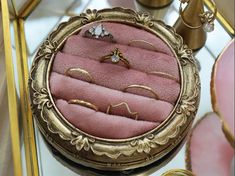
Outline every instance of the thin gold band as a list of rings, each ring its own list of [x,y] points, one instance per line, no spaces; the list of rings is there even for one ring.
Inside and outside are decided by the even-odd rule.
[[[94,83],[94,79],[93,78],[88,71],[85,70],[80,68],[77,68],[73,67],[75,68],[70,68],[66,70],[65,74],[68,76],[73,77],[73,73],[81,73],[79,74],[84,75],[88,78],[88,82],[93,83]]]
[[[92,109],[96,111],[98,111],[98,107],[93,104],[92,103],[77,99],[71,99],[73,100],[69,100],[68,103],[69,104],[75,104],[79,105]]]
[[[153,72],[148,72],[148,74],[156,75],[161,77],[166,78],[173,80],[177,82],[179,82],[179,80],[175,77],[170,74],[164,72],[152,71]]]
[[[126,89],[125,87],[123,91],[125,92],[129,89],[137,88],[149,91],[150,92],[156,97],[154,98],[158,100],[159,98],[158,94],[151,88],[147,86],[141,85],[130,85],[126,87]]]
[[[131,44],[136,43],[142,43],[146,44],[150,46],[155,50],[157,50],[157,48],[151,43],[144,40],[133,40],[129,41],[128,45],[131,46]]]
[[[111,109],[114,108],[124,105],[126,108],[129,114],[135,116],[135,120],[139,119],[138,118],[138,112],[132,112],[130,109],[129,105],[125,102],[121,102],[121,103],[114,105],[110,104],[107,109],[106,112],[108,114],[110,114]]]
[[[192,26],[188,24],[185,20],[183,16],[182,4],[187,3],[191,0],[184,0],[186,1],[180,0],[180,6],[179,10],[180,18],[181,18],[184,25],[192,29],[198,29],[202,27],[203,23],[208,22],[212,22],[216,19],[217,9],[216,5],[214,1],[215,0],[211,0],[211,4],[212,3],[214,7],[214,11],[212,12],[208,11],[201,14],[199,14],[199,16],[201,19],[201,24],[198,26]],[[210,15],[211,13],[212,15],[212,16]]]

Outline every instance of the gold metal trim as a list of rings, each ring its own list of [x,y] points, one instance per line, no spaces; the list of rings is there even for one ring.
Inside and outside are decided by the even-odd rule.
[[[124,92],[127,92],[128,89],[142,89],[148,91],[152,94],[154,95],[155,99],[157,99],[158,101],[159,97],[158,94],[151,88],[147,86],[141,85],[130,85],[123,89]]]
[[[121,102],[121,103],[115,105],[111,104],[109,105],[106,111],[107,114],[110,114],[111,109],[122,106],[124,105],[126,108],[129,114],[135,116],[135,120],[139,119],[138,118],[138,112],[132,112],[130,109],[129,105],[125,102]]]
[[[13,22],[14,26],[15,40],[16,49],[17,63],[18,77],[19,81],[20,99],[21,114],[23,122],[22,125],[23,125],[25,153],[26,162],[27,174],[27,175],[32,176],[39,176],[38,165],[36,147],[34,131],[34,125],[29,101],[28,82],[29,75],[28,64],[27,51],[25,38],[24,25],[24,20],[22,19],[18,19]]]
[[[41,1],[42,0],[32,0],[24,6],[22,7],[24,8],[20,9],[19,13],[19,17],[22,18],[27,18],[29,15],[37,6]]]
[[[25,2],[25,3],[21,9],[17,9],[16,6],[16,0],[10,0],[11,2],[12,7],[14,11],[14,15],[18,18],[27,18],[29,15],[37,6],[41,1],[42,0],[30,0],[29,2],[29,0]]]
[[[225,19],[222,14],[218,11],[217,10],[217,14],[216,16],[218,20],[221,24],[226,30],[230,35],[234,36],[235,34],[234,27],[228,22],[229,21]],[[205,3],[207,7],[211,10],[213,9],[213,4],[209,1],[211,0],[204,0]]]
[[[12,148],[13,158],[14,170],[17,175],[17,176],[21,176],[22,174],[22,166],[20,142],[19,125],[18,108],[17,103],[16,88],[14,76],[14,69],[13,62],[11,41],[10,30],[10,22],[8,5],[8,1],[6,0],[1,0],[2,21],[4,36],[3,34],[4,42],[5,59],[6,69],[7,86],[8,98],[9,118],[10,124],[11,138]]]

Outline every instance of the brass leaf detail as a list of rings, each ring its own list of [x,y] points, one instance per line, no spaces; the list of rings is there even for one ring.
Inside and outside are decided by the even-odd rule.
[[[73,145],[75,145],[76,149],[79,151],[81,151],[83,148],[85,151],[89,151],[91,147],[91,143],[93,143],[96,141],[93,139],[89,138],[89,139],[86,137],[85,137],[82,135],[76,132],[72,132],[72,135],[75,137],[71,139],[70,143]]]
[[[151,148],[153,148],[157,147],[157,145],[154,141],[154,139],[153,141],[154,135],[152,134],[150,135],[149,136],[144,138],[144,139],[135,140],[130,143],[131,146],[136,148],[136,151],[139,153],[143,153],[143,152],[148,154],[149,152],[150,154]]]
[[[52,106],[52,104],[49,98],[49,96],[48,92],[46,88],[43,88],[39,91],[38,91],[34,89],[36,91],[33,94],[34,99],[33,100],[33,104],[38,105],[37,108],[41,110],[42,110],[45,105],[47,108],[51,108]]]
[[[98,11],[94,9],[95,10],[87,9],[85,13],[80,14],[80,18],[81,17],[84,19],[80,22],[83,24],[86,24],[93,21],[97,20],[101,18],[101,16],[98,12]]]
[[[38,54],[37,52],[37,57],[34,59],[36,60],[43,57],[46,59],[50,59],[52,56],[52,55],[56,53],[58,44],[57,43],[57,42],[51,40],[50,37],[49,37],[43,44],[39,49]]]
[[[193,91],[192,95],[188,96],[182,96],[182,99],[179,104],[180,105],[178,109],[177,107],[176,113],[181,114],[185,114],[186,116],[190,116],[192,112],[195,112],[197,108],[196,106],[197,100],[198,102],[197,98],[199,95],[200,90],[198,89],[200,89],[200,85],[199,76],[197,73],[194,73],[195,81],[194,91]]]
[[[137,15],[135,17],[136,22],[140,23],[146,26],[150,27],[154,26],[154,21],[153,23],[152,19],[148,13],[137,13]]]

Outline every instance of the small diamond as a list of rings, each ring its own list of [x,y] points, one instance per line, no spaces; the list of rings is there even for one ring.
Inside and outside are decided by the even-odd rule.
[[[117,55],[115,54],[111,56],[111,61],[114,63],[118,63],[120,59],[121,58]]]
[[[212,32],[214,29],[214,24],[212,23],[207,23],[207,22],[203,24],[203,30],[206,32]]]
[[[99,25],[95,27],[94,32],[94,33],[96,36],[100,36],[103,32],[103,28],[101,24],[99,24]]]
[[[89,31],[91,33],[95,32],[94,31],[94,27],[92,28],[90,28]]]

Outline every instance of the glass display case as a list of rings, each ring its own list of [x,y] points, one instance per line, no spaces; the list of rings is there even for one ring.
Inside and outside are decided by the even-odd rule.
[[[5,47],[6,67],[6,79],[7,79],[10,123],[11,138],[12,142],[13,161],[15,175],[21,175],[46,176],[59,175],[74,176],[79,175],[83,176],[94,175],[136,175],[140,176],[145,175],[158,176],[171,169],[186,169],[185,152],[185,143],[182,148],[176,149],[178,153],[169,157],[169,163],[160,168],[159,165],[152,164],[146,167],[128,171],[118,172],[104,172],[78,165],[69,161],[62,156],[45,141],[34,120],[30,108],[28,85],[29,71],[32,65],[33,60],[39,47],[51,32],[61,23],[68,20],[70,17],[78,15],[88,9],[100,9],[120,6],[138,11],[150,13],[153,17],[159,20],[163,20],[166,24],[173,26],[179,16],[178,10],[180,5],[179,1],[175,0],[169,5],[163,8],[157,9],[147,7],[142,5],[138,1],[96,0],[37,0],[27,1],[23,6],[14,1],[1,0],[3,30]],[[223,49],[234,37],[234,29],[221,16],[219,12],[215,21],[215,30],[208,34],[206,44],[199,51],[193,52],[200,68],[201,90],[201,98],[197,115],[196,114],[195,122],[207,113],[213,111],[211,101],[210,85],[212,68],[216,60]],[[210,8],[210,3],[206,0],[207,8]]]

